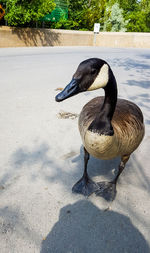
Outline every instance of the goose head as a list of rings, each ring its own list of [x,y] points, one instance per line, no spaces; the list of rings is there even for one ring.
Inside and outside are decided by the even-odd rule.
[[[80,63],[70,83],[65,87],[63,91],[58,94],[55,98],[57,102],[60,102],[64,100],[81,92],[89,91],[101,88],[105,89],[108,84],[112,74],[112,72],[109,66],[104,60],[97,58],[90,58]]]

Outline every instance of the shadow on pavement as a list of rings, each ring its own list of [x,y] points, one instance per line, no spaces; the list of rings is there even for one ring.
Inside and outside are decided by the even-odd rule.
[[[138,230],[131,222],[129,218],[123,215],[116,212],[110,211],[102,211],[90,202],[85,200],[81,200],[72,205],[68,205],[62,208],[60,211],[59,221],[55,224],[50,232],[42,243],[41,248],[41,253],[80,253],[106,253],[110,252],[115,253],[122,252],[131,253],[137,253],[141,252],[148,253],[150,252],[150,250],[146,241],[143,236]]]
[[[149,70],[149,64],[147,64],[147,62],[140,60],[136,60],[129,58],[113,58],[115,59],[110,59],[109,61],[112,66],[121,67],[125,68],[123,69],[127,71],[133,69],[137,71],[135,72],[139,72],[139,71],[143,72],[145,70]]]

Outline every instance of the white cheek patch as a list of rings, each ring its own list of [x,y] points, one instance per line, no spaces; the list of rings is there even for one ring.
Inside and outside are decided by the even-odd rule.
[[[109,79],[108,74],[109,68],[107,64],[104,64],[101,69],[98,75],[93,83],[88,89],[88,91],[94,90],[105,87],[106,86],[108,82],[108,77]]]

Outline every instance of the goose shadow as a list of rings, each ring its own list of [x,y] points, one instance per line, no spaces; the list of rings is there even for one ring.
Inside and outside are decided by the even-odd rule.
[[[147,173],[144,168],[143,169],[143,164],[138,161],[137,156],[134,152],[130,158],[126,165],[124,170],[120,176],[117,184],[117,188],[118,188],[118,184],[123,184],[134,185],[139,188],[143,189],[147,192],[149,192],[150,190],[150,182]],[[100,182],[104,181],[109,182],[113,180],[117,174],[118,172],[119,165],[121,160],[120,157],[115,158],[111,160],[103,160],[97,159],[91,156],[90,157],[87,167],[89,176],[96,182]],[[81,146],[80,150],[80,154],[73,159],[72,158],[72,163],[76,163],[76,170],[73,176],[73,180],[70,181],[74,180],[73,185],[70,186],[70,188],[81,178],[83,174],[84,164],[84,155],[83,146]],[[136,180],[133,180],[135,176]]]
[[[100,177],[104,178],[107,180],[112,180],[115,176],[117,173],[118,167],[120,162],[120,158],[119,157],[109,160],[102,160],[95,158],[94,157],[90,155],[90,159],[89,159],[87,167],[89,176],[93,178],[93,177],[97,179],[96,180],[100,181]],[[80,154],[74,158],[72,159],[72,163],[77,163],[78,173],[78,177],[79,177],[83,174],[84,162],[84,156],[83,145],[81,145],[80,150]]]
[[[145,239],[138,229],[134,226],[129,218],[122,214],[112,211],[103,211],[98,208],[92,203],[86,200],[81,200],[71,205],[71,204],[66,206],[61,209],[58,222],[54,225],[52,229],[44,240],[42,241],[40,253],[64,253],[68,252],[75,253],[97,253],[101,252],[106,253],[110,252],[115,253],[122,252],[131,253],[138,253],[140,252],[149,253],[150,249]]]

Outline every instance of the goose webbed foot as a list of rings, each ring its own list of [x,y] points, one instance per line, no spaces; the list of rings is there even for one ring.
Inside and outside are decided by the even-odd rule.
[[[115,199],[116,195],[116,183],[112,182],[99,182],[98,184],[97,182],[98,188],[99,186],[98,190],[95,191],[96,196],[100,196],[104,198],[105,200],[109,201],[113,201]]]
[[[99,189],[99,188],[96,183],[89,178],[90,177],[84,176],[73,186],[72,191],[74,193],[76,193],[81,194],[85,196],[89,196],[93,193]]]

